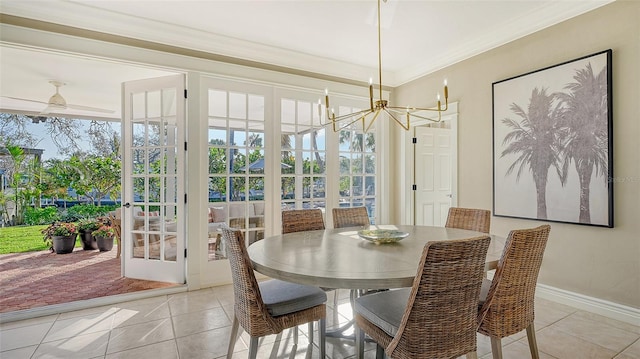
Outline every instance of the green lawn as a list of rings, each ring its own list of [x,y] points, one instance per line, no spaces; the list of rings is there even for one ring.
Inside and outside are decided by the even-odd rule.
[[[43,240],[43,236],[40,231],[48,226],[46,225],[40,225],[38,226],[22,226],[6,227],[0,228],[0,254],[19,253],[26,252],[47,250],[49,248]],[[80,241],[77,241],[76,245],[78,245]]]

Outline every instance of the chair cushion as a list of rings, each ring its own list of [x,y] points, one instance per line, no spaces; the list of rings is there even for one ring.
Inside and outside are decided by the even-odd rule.
[[[273,316],[278,316],[292,313],[320,305],[326,302],[327,298],[326,294],[320,289],[316,287],[298,284],[274,279],[258,283],[263,301],[266,306],[269,313]]]
[[[359,314],[370,322],[374,324],[388,334],[393,337],[397,332],[405,310],[411,290],[411,288],[404,288],[406,289],[392,290],[363,296],[355,300],[355,312]]]

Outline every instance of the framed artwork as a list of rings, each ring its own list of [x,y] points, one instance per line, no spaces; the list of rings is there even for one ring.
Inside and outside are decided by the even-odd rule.
[[[493,211],[496,216],[510,217],[607,227],[613,227],[612,79],[612,49],[604,51],[500,81],[492,83],[493,107]]]

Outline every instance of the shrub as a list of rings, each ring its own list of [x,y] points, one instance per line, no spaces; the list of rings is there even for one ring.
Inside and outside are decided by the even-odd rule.
[[[51,223],[60,219],[60,216],[56,207],[52,207],[38,208],[27,207],[25,213],[25,223],[29,225],[39,225]]]
[[[59,222],[55,222],[50,225],[41,231],[43,235],[43,240],[50,248],[52,251],[53,237],[56,236],[74,236],[78,233],[76,225],[73,223]]]
[[[98,229],[103,223],[97,219],[93,219],[85,218],[87,219],[83,219],[79,220],[77,227],[79,232],[83,232],[90,233]]]
[[[91,204],[80,204],[74,206],[67,209],[66,213],[62,216],[61,220],[68,222],[74,222],[84,218],[92,218],[101,216],[105,216],[108,212],[112,211],[119,206],[113,205],[98,206]]]

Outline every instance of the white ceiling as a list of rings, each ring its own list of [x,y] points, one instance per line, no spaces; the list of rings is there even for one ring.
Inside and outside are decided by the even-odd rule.
[[[375,0],[202,0],[198,1],[154,0],[125,1],[111,0],[39,0],[1,0],[0,13],[34,19],[191,49],[364,82],[371,77],[377,82],[378,56]],[[382,51],[383,85],[394,87],[449,65],[603,5],[612,0],[559,0],[549,1],[503,0],[499,1],[473,0],[455,1],[389,0],[382,4]],[[166,74],[161,71],[46,52],[9,47],[0,42],[0,95],[47,101],[55,89],[46,81],[54,79],[68,83],[60,90],[68,103],[113,109],[119,118],[120,82]],[[18,105],[1,99],[0,108],[10,108]]]

